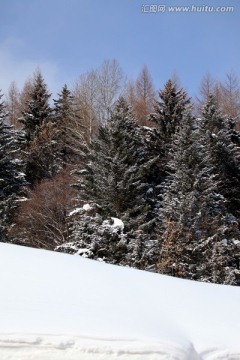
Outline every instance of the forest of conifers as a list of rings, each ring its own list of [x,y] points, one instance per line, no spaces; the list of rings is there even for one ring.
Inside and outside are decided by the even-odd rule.
[[[157,92],[145,65],[136,80],[128,82],[116,60],[106,60],[100,68],[81,75],[70,90],[65,84],[53,100],[41,71],[37,70],[20,91],[14,82],[10,85],[8,93],[0,96],[0,241],[75,254],[97,260],[194,280],[234,285],[240,285],[240,134],[239,130],[240,108],[240,87],[237,76],[231,71],[222,82],[206,74],[199,86],[199,97],[191,99],[181,87],[176,75],[167,81]]]

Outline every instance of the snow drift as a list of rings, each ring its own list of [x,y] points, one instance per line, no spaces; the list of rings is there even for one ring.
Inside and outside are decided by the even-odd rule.
[[[0,360],[11,360],[88,360],[97,359],[112,360],[116,359],[143,360],[212,360],[219,359],[240,360],[240,288],[228,286],[200,283],[168,277],[137,270],[110,265],[80,257],[0,243]]]

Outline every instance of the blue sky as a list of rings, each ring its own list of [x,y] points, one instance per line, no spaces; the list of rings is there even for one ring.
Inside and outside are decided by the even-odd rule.
[[[0,87],[5,93],[13,79],[21,87],[28,76],[32,74],[35,68],[39,65],[52,93],[59,92],[64,82],[71,86],[80,74],[100,66],[104,59],[117,59],[129,79],[134,79],[146,63],[149,69],[157,89],[160,89],[173,72],[177,73],[180,78],[182,86],[193,96],[197,94],[201,79],[208,72],[215,77],[223,79],[226,73],[232,70],[240,77],[240,4],[239,0],[116,0],[0,0]],[[173,13],[168,10],[168,6],[234,6],[234,12],[209,12]],[[165,13],[142,12],[142,5],[153,5],[151,4],[165,5]]]

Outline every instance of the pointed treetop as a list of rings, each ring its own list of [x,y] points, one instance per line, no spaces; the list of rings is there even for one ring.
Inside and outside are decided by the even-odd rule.
[[[164,86],[163,90],[159,91],[159,96],[160,100],[156,102],[155,109],[155,113],[150,115],[150,120],[155,122],[165,142],[171,142],[171,139],[180,125],[183,117],[184,112],[190,107],[190,98],[188,98],[187,93],[182,89],[178,90],[176,84],[172,80],[168,80]]]

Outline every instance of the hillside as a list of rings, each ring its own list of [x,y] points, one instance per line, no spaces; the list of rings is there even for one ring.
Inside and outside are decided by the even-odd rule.
[[[240,359],[240,344],[239,340],[240,326],[240,288],[236,287],[199,283],[111,265],[74,256],[0,243],[0,250],[0,360],[76,360],[109,359],[150,360],[210,360],[221,359],[235,360]]]

